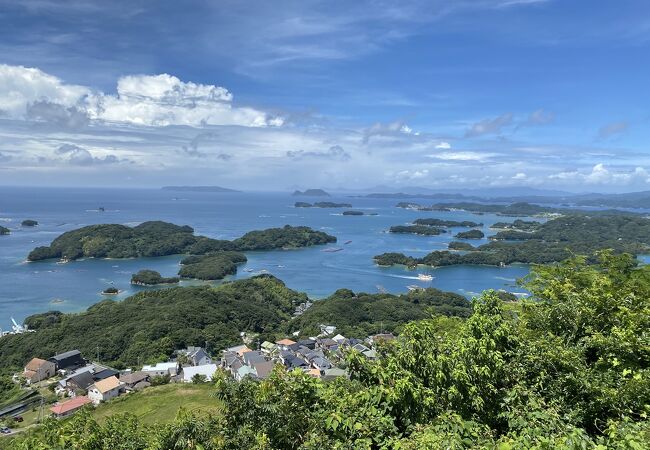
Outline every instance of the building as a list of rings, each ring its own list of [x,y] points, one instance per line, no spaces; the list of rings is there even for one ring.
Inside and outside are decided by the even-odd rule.
[[[83,358],[79,350],[72,350],[54,356],[48,359],[51,362],[55,364],[57,370],[71,370],[80,367],[84,366],[86,362]]]
[[[73,414],[84,406],[93,403],[87,396],[79,396],[65,402],[55,404],[50,410],[53,416],[57,418],[64,418],[69,416]]]
[[[88,390],[88,398],[95,404],[99,404],[100,402],[109,400],[118,396],[125,390],[124,385],[114,376],[113,376],[97,382],[90,386]]]
[[[54,376],[56,372],[55,364],[49,361],[37,358],[34,358],[28,362],[24,369],[23,375],[28,383],[36,383]]]
[[[223,352],[230,352],[235,353],[241,356],[245,353],[251,351],[251,349],[246,345],[240,345],[228,348]]]
[[[147,373],[140,371],[136,372],[120,375],[120,380],[124,385],[125,389],[128,391],[133,391],[142,389],[146,387],[150,386],[150,377]]]
[[[178,351],[179,354],[183,354],[187,356],[192,366],[200,366],[212,363],[212,360],[208,354],[206,350],[200,347],[189,346],[187,349]]]
[[[218,368],[217,364],[208,364],[204,365],[187,367],[183,368],[183,382],[190,383],[195,375],[203,375],[206,377],[206,381],[211,381],[213,376]]]
[[[275,363],[271,361],[264,361],[258,363],[254,365],[254,369],[256,377],[262,380],[268,378],[272,371],[275,365]]]
[[[286,339],[286,338],[275,342],[277,343],[276,344],[280,350],[285,350],[285,351],[291,346],[295,344],[296,344],[296,342],[290,339]]]
[[[166,376],[164,375],[176,376],[178,372],[178,362],[162,362],[155,365],[147,365],[143,366],[142,371],[146,373],[152,377],[155,376]]]
[[[94,381],[100,381],[104,379],[108,378],[112,376],[119,376],[119,372],[113,369],[107,368],[99,368],[99,366],[95,372],[94,370],[93,377]]]

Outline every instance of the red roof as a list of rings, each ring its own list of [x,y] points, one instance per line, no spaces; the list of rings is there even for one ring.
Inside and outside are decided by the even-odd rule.
[[[92,402],[87,396],[78,396],[64,403],[60,403],[50,408],[53,413],[57,415],[61,415],[74,410],[78,409],[87,404]]]

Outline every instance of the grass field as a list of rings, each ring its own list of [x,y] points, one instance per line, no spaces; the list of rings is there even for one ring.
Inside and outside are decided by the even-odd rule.
[[[169,422],[173,420],[180,408],[201,414],[215,413],[219,412],[219,402],[211,395],[214,391],[214,386],[210,384],[169,384],[164,386],[149,387],[139,392],[128,394],[98,406],[93,413],[94,417],[100,422],[112,415],[124,413],[131,413],[137,416],[144,423],[148,424]]]

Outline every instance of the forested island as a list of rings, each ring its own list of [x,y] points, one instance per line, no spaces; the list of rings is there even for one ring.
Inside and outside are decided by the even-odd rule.
[[[363,216],[365,213],[363,211],[353,210],[345,210],[347,211],[343,211],[342,215],[347,216]]]
[[[423,235],[433,236],[442,234],[447,232],[442,228],[432,226],[418,225],[399,225],[397,226],[391,226],[389,230],[390,233],[403,233]]]
[[[177,277],[162,277],[160,273],[156,271],[152,270],[145,269],[139,271],[131,276],[131,284],[145,286],[150,286],[168,284],[176,284],[181,280]]]
[[[352,207],[352,204],[348,203],[323,202],[308,203],[307,202],[296,202],[293,207],[300,208],[309,208],[313,207],[318,208],[348,208]]]
[[[632,256],[603,253],[595,266],[578,257],[558,265],[534,267],[526,287],[533,297],[522,306],[494,290],[485,292],[471,304],[471,315],[465,319],[437,314],[396,327],[400,335],[393,341],[379,346],[374,360],[352,349],[343,356],[348,376],[331,383],[300,371],[277,367],[268,379],[259,381],[249,376],[238,382],[221,370],[213,377],[215,416],[183,411],[172,423],[147,424],[136,414],[120,414],[101,420],[84,412],[66,420],[50,419],[40,428],[27,431],[14,442],[16,448],[152,449],[157,448],[250,449],[397,448],[405,450],[430,449],[646,449],[650,428],[647,415],[649,374],[647,331],[650,327],[650,266],[639,267]],[[20,369],[33,356],[47,357],[62,348],[77,348],[117,367],[166,359],[177,348],[205,344],[214,351],[241,342],[237,330],[258,331],[260,339],[273,339],[293,329],[289,316],[294,306],[306,298],[271,278],[257,278],[213,288],[180,288],[139,294],[121,302],[104,301],[80,314],[51,314],[30,318],[37,332],[7,336],[0,347],[1,370]],[[392,301],[339,290],[333,303],[311,314],[340,322],[340,328],[355,334],[355,323],[347,323],[347,314],[353,314],[362,332],[377,330],[372,324],[393,309]],[[408,306],[429,303],[435,311],[439,295],[423,292],[407,298]],[[309,330],[313,322],[301,316],[293,324]],[[444,305],[466,313],[462,299]]]
[[[293,227],[288,225],[284,227],[248,232],[243,236],[234,240],[220,240],[199,236],[194,236],[192,228],[159,221],[149,221],[133,227],[115,224],[88,226],[64,233],[53,241],[49,246],[36,248],[28,256],[28,261],[36,261],[54,258],[73,260],[85,257],[109,258],[151,257],[178,254],[200,255],[218,251],[236,251],[267,250],[283,248],[297,248],[336,242],[336,237],[302,226]]]
[[[421,218],[416,220],[412,222],[417,225],[435,226],[444,227],[465,227],[470,228],[483,226],[483,223],[479,223],[471,221],[461,221],[447,220],[435,218]]]
[[[102,292],[103,295],[115,295],[119,293],[119,290],[115,287],[109,287],[105,289]]]
[[[458,239],[481,239],[485,237],[484,233],[481,230],[475,229],[471,230],[457,233],[454,237]]]
[[[33,227],[38,225],[38,222],[35,220],[30,219],[26,219],[21,222],[21,226],[26,227]]]
[[[538,228],[542,224],[537,221],[525,221],[517,218],[514,222],[496,222],[489,228],[496,229],[511,230],[528,231],[532,231]]]
[[[398,264],[414,267],[420,264],[432,266],[442,266],[464,264],[481,264],[498,266],[517,262],[541,264],[562,261],[574,254],[591,255],[601,249],[612,249],[616,252],[627,252],[635,255],[650,251],[650,220],[636,215],[618,216],[566,216],[555,218],[541,225],[531,232],[523,232],[512,230],[501,231],[491,238],[493,242],[476,247],[470,253],[462,254],[445,251],[434,251],[421,258],[407,256],[401,253],[385,253],[374,258],[376,263],[383,266]],[[519,242],[504,242],[505,239]],[[461,249],[454,244],[455,250]]]
[[[307,189],[303,191],[298,190],[294,191],[292,195],[295,196],[313,196],[328,197],[331,195],[322,189]]]
[[[11,230],[5,227],[1,226],[0,227],[0,235],[6,235],[10,234]]]
[[[238,265],[246,262],[247,258],[243,253],[231,251],[225,251],[204,255],[193,255],[182,259],[180,263],[182,267],[179,271],[179,276],[183,278],[189,278],[203,280],[217,280],[222,279],[227,276],[236,274]]]
[[[474,251],[476,248],[467,242],[453,241],[448,244],[448,249],[450,250],[465,251]]]
[[[399,202],[396,206],[401,208],[414,209],[422,211],[444,211],[461,210],[476,213],[493,213],[497,215],[517,217],[518,216],[530,216],[554,214],[567,211],[561,209],[532,204],[524,202],[518,202],[510,204],[489,204],[466,202],[444,203],[437,203],[430,206],[423,206],[416,203]]]

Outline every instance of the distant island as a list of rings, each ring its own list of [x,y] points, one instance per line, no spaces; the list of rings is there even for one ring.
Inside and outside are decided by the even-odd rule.
[[[25,219],[27,220],[23,220],[21,224],[24,227],[33,227],[38,225],[38,222],[35,220],[29,219]]]
[[[10,229],[6,228],[7,227],[0,226],[0,235],[9,235],[11,233]]]
[[[481,239],[485,237],[484,233],[481,230],[475,229],[467,231],[458,233],[453,237],[460,239]]]
[[[476,250],[476,248],[467,242],[453,241],[448,244],[448,249],[450,250],[465,251],[472,251]]]
[[[430,236],[441,235],[439,234],[447,233],[445,229],[437,227],[421,225],[399,225],[390,227],[389,232],[392,233],[425,235]]]
[[[538,228],[542,224],[537,221],[526,221],[518,219],[511,223],[507,222],[497,222],[493,224],[490,228],[495,229],[509,230],[528,231],[532,231]]]
[[[347,211],[343,211],[342,215],[347,216],[363,216],[364,214],[364,212],[363,211],[353,210],[345,210]]]
[[[325,191],[321,189],[305,189],[307,190],[303,191],[298,190],[294,191],[292,195],[295,196],[309,196],[318,197],[316,196],[325,197],[330,197],[330,194]]]
[[[532,231],[504,230],[489,238],[493,241],[471,249],[458,243],[450,243],[449,248],[455,250],[473,250],[465,254],[447,251],[434,251],[423,257],[413,257],[398,253],[386,253],[373,257],[377,265],[386,266],[397,264],[413,267],[421,264],[437,267],[442,266],[466,264],[478,264],[498,266],[514,263],[526,263],[543,264],[562,261],[576,254],[590,256],[601,250],[610,249],[617,253],[625,252],[635,255],[650,252],[650,220],[636,215],[620,215],[602,216],[572,215],[555,218],[538,226]]]
[[[470,228],[475,227],[479,227],[484,224],[471,221],[462,221],[446,220],[435,218],[422,218],[420,219],[416,219],[413,223],[417,225],[435,226],[446,227],[466,227]]]
[[[313,207],[318,208],[348,208],[352,207],[352,204],[346,203],[324,202],[317,202],[313,203],[303,202],[296,202],[293,207],[300,208],[309,208]]]
[[[149,221],[133,227],[115,224],[91,225],[64,233],[58,237],[48,246],[36,247],[28,256],[28,261],[36,261],[54,258],[58,258],[69,261],[85,257],[104,258],[127,258],[164,256],[177,254],[200,255],[221,251],[239,251],[268,250],[284,248],[297,248],[336,242],[336,237],[304,226],[275,228],[248,232],[243,236],[234,240],[220,240],[194,235],[193,227],[177,225],[160,221]]]
[[[181,280],[177,277],[171,277],[167,278],[162,276],[159,272],[152,270],[142,270],[132,275],[131,284],[137,285],[148,286],[166,284],[174,284],[179,282]]]
[[[222,187],[218,186],[165,186],[160,189],[170,191],[193,192],[211,192],[234,193],[238,193],[242,191]]]
[[[119,291],[117,288],[113,287],[108,287],[101,292],[102,295],[115,295],[119,293]]]

